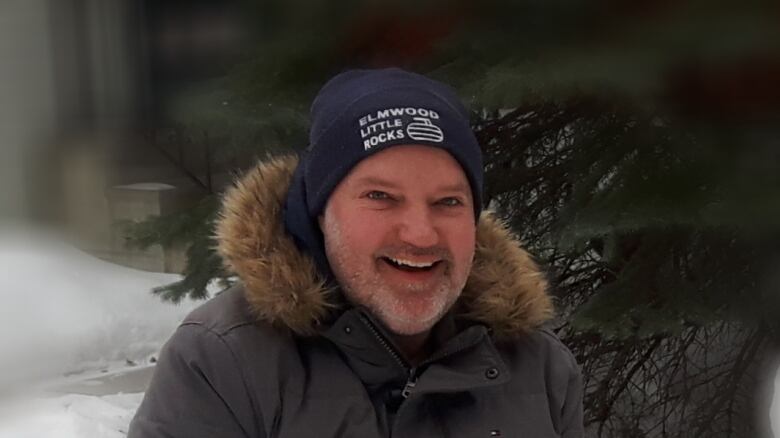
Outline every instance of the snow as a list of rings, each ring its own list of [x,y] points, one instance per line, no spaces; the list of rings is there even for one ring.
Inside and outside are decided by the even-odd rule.
[[[143,393],[132,393],[101,396],[94,396],[71,394],[54,397],[27,400],[6,411],[4,416],[0,416],[0,438],[116,438],[125,437],[129,423],[143,396]]]
[[[0,413],[0,437],[79,438],[124,436],[130,419],[139,404],[159,350],[185,315],[201,303],[185,300],[177,305],[162,301],[151,293],[151,289],[180,279],[179,275],[140,271],[105,262],[82,252],[50,233],[33,229],[8,228],[0,228],[0,296]]]
[[[777,370],[776,375],[774,381],[774,394],[770,409],[770,422],[773,435],[774,438],[780,438],[780,365]]]

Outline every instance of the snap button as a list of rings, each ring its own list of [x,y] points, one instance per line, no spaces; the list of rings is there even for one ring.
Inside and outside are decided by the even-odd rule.
[[[494,367],[491,367],[486,370],[485,375],[488,379],[492,380],[498,377],[499,373],[498,369]]]
[[[344,328],[344,332],[347,334],[351,334],[352,330],[352,327],[350,326],[345,326]]]

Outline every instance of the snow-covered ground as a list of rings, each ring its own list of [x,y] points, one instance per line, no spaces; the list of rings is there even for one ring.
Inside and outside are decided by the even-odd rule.
[[[128,423],[141,399],[159,349],[185,315],[200,303],[186,300],[178,305],[162,302],[149,291],[154,287],[170,283],[181,278],[177,275],[144,272],[115,265],[95,258],[40,230],[20,229],[0,228],[0,303],[0,434],[0,438],[83,438],[125,436]]]
[[[780,438],[780,367],[778,367],[774,381],[774,394],[769,412],[771,428],[773,434],[773,438]]]
[[[54,397],[27,399],[16,403],[13,409],[8,409],[0,427],[0,437],[5,438],[120,438],[126,436],[129,423],[143,396],[143,393],[119,394],[96,396],[71,394]]]

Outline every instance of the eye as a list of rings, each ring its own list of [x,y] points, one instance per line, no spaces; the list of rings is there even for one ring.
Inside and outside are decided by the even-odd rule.
[[[368,199],[377,200],[386,200],[391,199],[389,195],[385,192],[380,191],[376,190],[372,190],[365,195]]]
[[[438,204],[443,206],[450,207],[455,207],[459,206],[464,205],[462,201],[458,198],[454,197],[447,197],[438,201]]]

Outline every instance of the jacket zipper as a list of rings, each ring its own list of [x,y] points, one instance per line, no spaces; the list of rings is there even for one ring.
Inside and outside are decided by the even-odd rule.
[[[459,352],[469,346],[461,346],[457,348],[429,358],[416,367],[410,367],[409,365],[392,345],[379,331],[371,321],[365,315],[360,315],[360,319],[377,340],[396,362],[407,373],[407,379],[401,394],[404,400],[409,398],[417,383],[418,378],[417,373],[419,367],[426,364],[455,353]],[[407,403],[403,403],[396,414],[395,424],[397,423]]]
[[[417,368],[410,368],[406,367],[409,372],[407,382],[402,392],[402,396],[405,400],[410,396],[412,391],[416,385],[417,379],[416,372]],[[429,358],[417,366],[419,367],[437,360],[442,357],[445,357],[449,355],[454,354],[468,347],[469,346],[460,346],[460,347]],[[393,348],[381,339],[381,335],[371,324],[369,320],[365,321],[371,330],[376,336],[380,336],[380,341],[383,345],[387,345],[387,348]],[[394,429],[406,407],[406,403],[403,403],[396,414],[396,418],[393,429]],[[391,437],[393,434],[391,430]]]
[[[401,393],[402,397],[406,399],[410,396],[417,383],[417,367],[410,367],[408,363],[403,359],[401,355],[394,347],[379,331],[369,319],[362,315],[361,314],[360,319],[383,347],[391,356],[401,368],[405,371],[407,378]]]
[[[416,368],[411,368],[408,373],[408,377],[401,394],[404,399],[407,399],[411,394],[413,390],[417,383]]]

